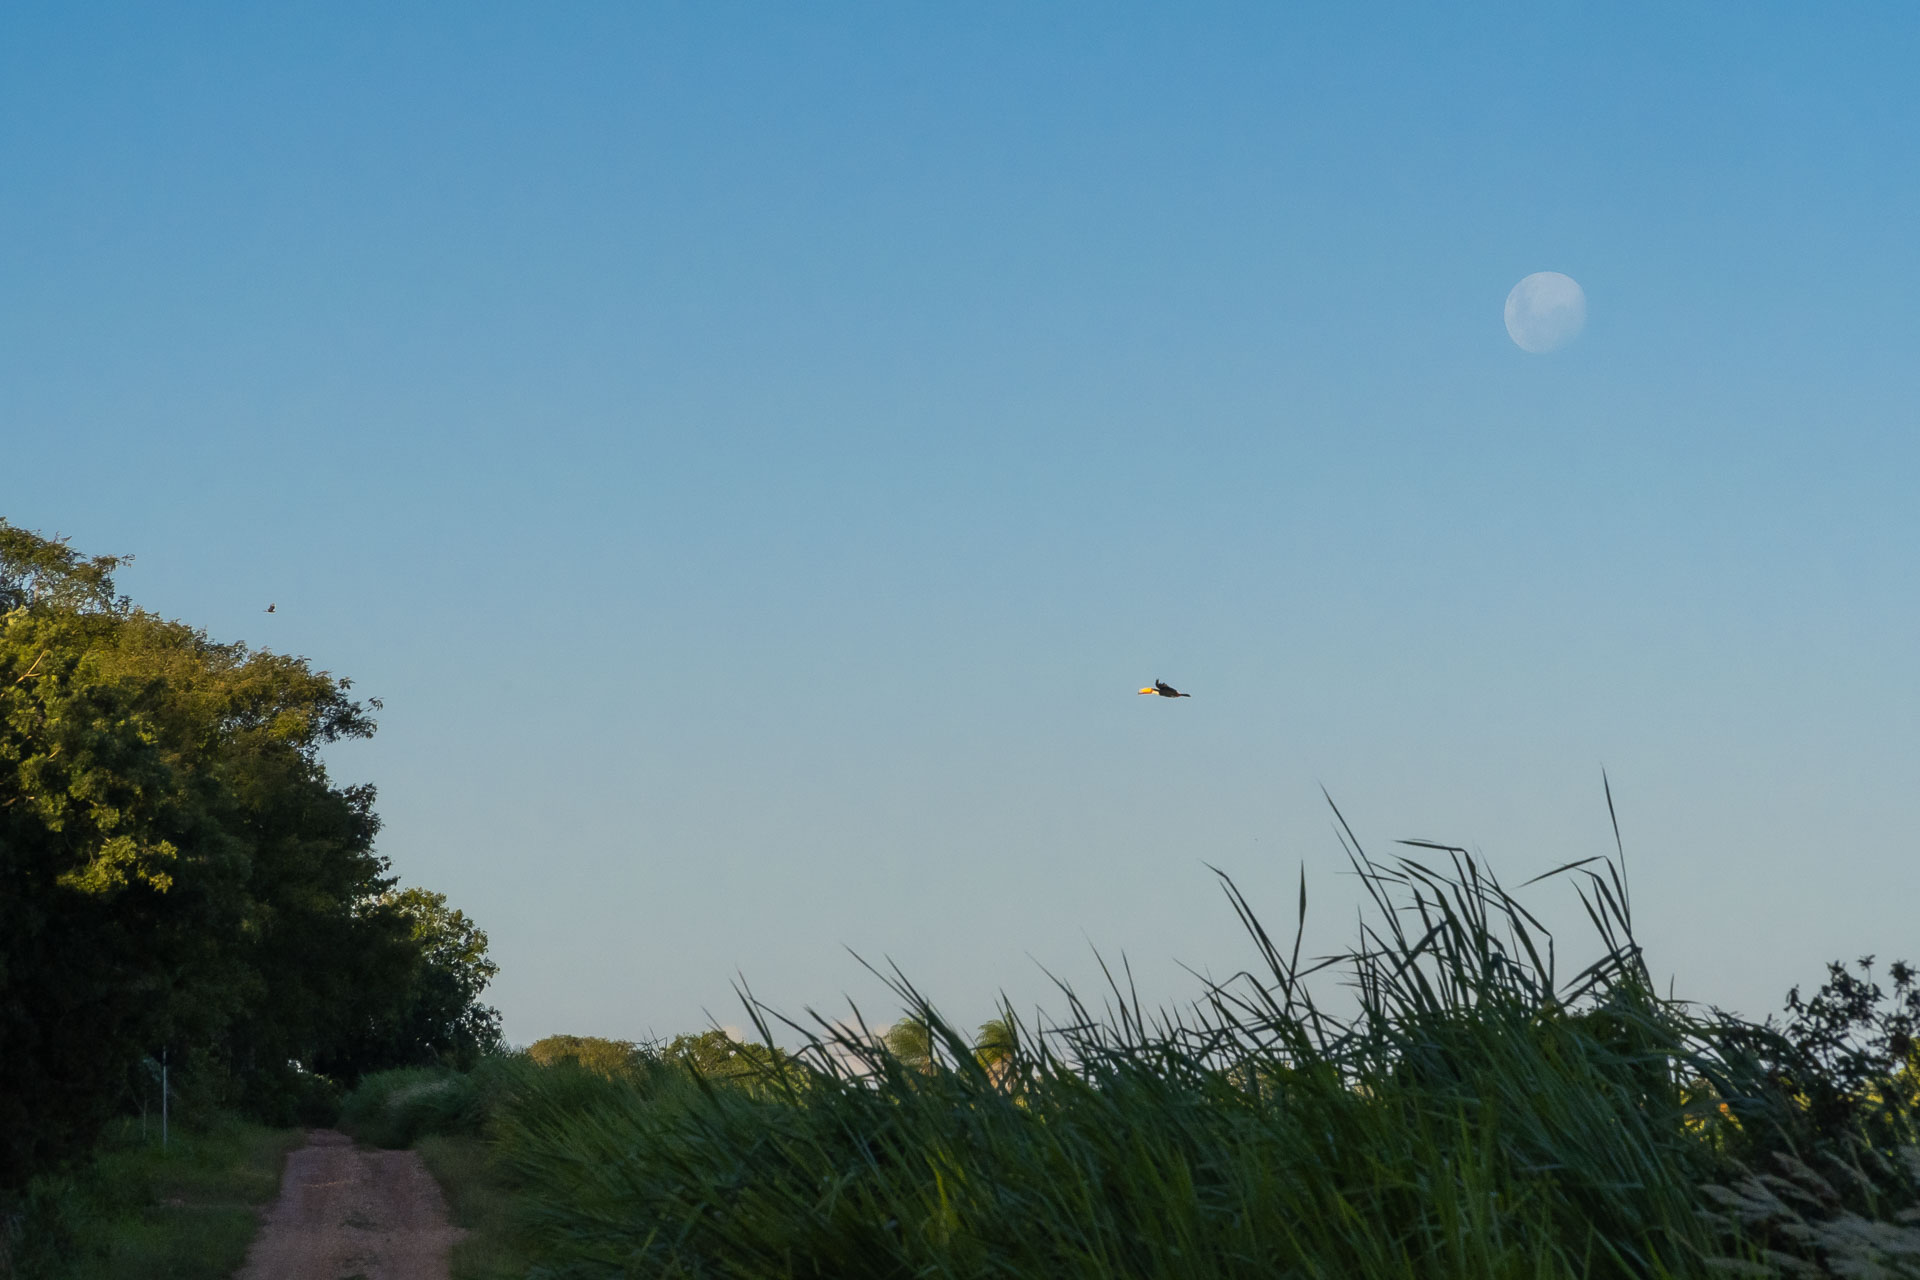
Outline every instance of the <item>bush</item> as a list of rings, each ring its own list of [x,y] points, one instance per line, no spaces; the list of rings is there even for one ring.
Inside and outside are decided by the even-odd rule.
[[[340,1106],[340,1126],[360,1141],[387,1148],[407,1148],[427,1134],[478,1134],[484,1115],[484,1080],[476,1073],[461,1073],[442,1068],[401,1068],[367,1075]]]

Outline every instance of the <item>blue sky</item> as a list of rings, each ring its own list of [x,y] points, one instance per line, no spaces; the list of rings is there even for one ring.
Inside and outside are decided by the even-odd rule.
[[[1225,973],[1249,960],[1202,861],[1228,868],[1280,919],[1304,864],[1316,906],[1311,944],[1343,942],[1356,907],[1321,787],[1378,851],[1404,835],[1469,843],[1513,880],[1611,846],[1600,771],[1619,800],[1643,942],[1679,992],[1759,1014],[1837,955],[1913,955],[1920,758],[1916,335],[1920,20],[1909,7],[1673,6],[1267,6],[189,5],[17,4],[0,15],[0,515],[136,561],[122,584],[150,607],[347,674],[387,704],[379,738],[335,753],[336,774],[380,787],[384,850],[405,880],[444,890],[492,933],[508,1034],[661,1034],[731,1020],[736,972],[776,1005],[891,1009],[847,951],[893,959],[962,1020],[1046,999],[1045,968],[1086,983],[1093,945],[1129,955],[1153,999],[1192,992],[1177,963]],[[1585,334],[1551,356],[1521,353],[1501,327],[1508,288],[1541,269],[1579,279],[1590,303]],[[1131,692],[1158,676],[1196,694],[1171,704]]]

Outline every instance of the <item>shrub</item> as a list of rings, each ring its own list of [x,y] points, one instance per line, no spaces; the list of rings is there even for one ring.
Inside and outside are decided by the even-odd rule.
[[[472,1073],[460,1073],[446,1068],[404,1068],[369,1074],[346,1098],[340,1108],[340,1125],[358,1140],[387,1148],[406,1148],[427,1134],[477,1133],[484,1117],[483,1082]]]

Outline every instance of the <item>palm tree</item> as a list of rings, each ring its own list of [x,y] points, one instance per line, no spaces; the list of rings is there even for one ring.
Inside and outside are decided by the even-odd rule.
[[[928,1073],[934,1068],[933,1031],[925,1017],[917,1014],[905,1015],[885,1033],[883,1040],[889,1052],[905,1066]]]
[[[984,1023],[979,1027],[975,1042],[975,1058],[996,1086],[1005,1087],[1013,1068],[1018,1052],[1018,1027],[1011,1013],[1007,1012]]]

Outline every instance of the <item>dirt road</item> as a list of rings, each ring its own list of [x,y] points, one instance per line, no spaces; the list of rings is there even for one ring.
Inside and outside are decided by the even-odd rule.
[[[416,1153],[409,1151],[361,1151],[343,1134],[330,1130],[312,1130],[307,1145],[288,1156],[279,1196],[235,1280],[448,1280],[448,1250],[460,1233],[449,1225],[443,1196]]]

